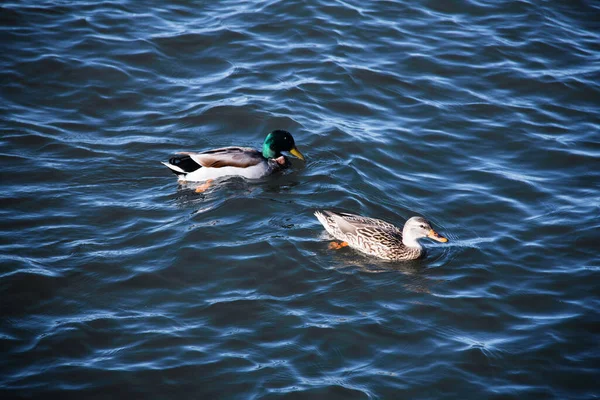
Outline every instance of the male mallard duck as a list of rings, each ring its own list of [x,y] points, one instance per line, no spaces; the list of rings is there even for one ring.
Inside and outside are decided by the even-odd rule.
[[[391,224],[381,220],[357,215],[322,210],[314,213],[317,218],[329,233],[337,239],[344,241],[340,244],[336,244],[333,248],[349,246],[365,253],[389,260],[396,261],[417,259],[422,255],[423,249],[417,240],[421,238],[428,237],[440,242],[448,242],[446,238],[441,236],[431,228],[430,224],[422,217],[412,217],[405,223],[403,231]]]
[[[209,181],[215,178],[234,175],[245,177],[251,179],[257,179],[271,174],[288,166],[290,162],[280,152],[285,151],[304,161],[303,154],[296,148],[294,140],[291,134],[284,130],[274,130],[266,136],[261,152],[252,148],[238,147],[229,147],[210,150],[201,153],[187,152],[182,152],[177,156],[171,158],[168,163],[161,162],[177,175],[180,181]]]

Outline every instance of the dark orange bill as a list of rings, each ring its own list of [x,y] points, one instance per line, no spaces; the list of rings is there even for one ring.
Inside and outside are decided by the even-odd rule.
[[[432,229],[431,229],[428,234],[427,236],[432,239],[443,243],[448,242],[448,239],[440,235]]]

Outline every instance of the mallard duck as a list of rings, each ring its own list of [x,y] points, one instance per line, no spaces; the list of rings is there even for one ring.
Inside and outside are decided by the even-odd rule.
[[[349,246],[367,254],[376,256],[383,259],[395,261],[418,259],[423,253],[423,249],[417,239],[428,237],[439,242],[445,242],[449,240],[435,232],[424,218],[416,216],[407,220],[402,230],[387,222],[377,219],[351,214],[321,210],[314,213],[327,232],[337,239],[344,241],[340,244],[336,244],[333,248]]]
[[[285,151],[304,161],[302,153],[296,148],[294,140],[291,134],[284,130],[275,130],[268,134],[263,143],[262,152],[252,148],[240,147],[229,147],[210,150],[201,153],[189,152],[180,152],[177,156],[170,158],[168,163],[161,162],[177,175],[180,181],[208,181],[219,177],[236,175],[251,179],[257,179],[269,175],[290,165],[289,159],[280,153]]]

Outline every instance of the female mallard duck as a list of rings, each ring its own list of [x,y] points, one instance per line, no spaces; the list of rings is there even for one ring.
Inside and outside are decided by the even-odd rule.
[[[304,161],[303,154],[296,148],[294,140],[291,134],[284,130],[275,130],[267,135],[263,144],[262,152],[251,148],[239,147],[229,147],[210,150],[201,153],[187,152],[182,152],[177,156],[170,159],[168,163],[161,162],[177,175],[180,181],[207,181],[219,177],[235,175],[251,179],[257,179],[271,174],[286,167],[290,164],[286,157],[281,154],[283,150]]]
[[[395,261],[417,259],[422,255],[423,249],[417,240],[421,238],[428,237],[440,242],[448,242],[446,238],[441,236],[431,228],[430,224],[423,217],[412,217],[405,223],[403,231],[391,224],[381,220],[357,215],[322,210],[314,213],[317,218],[329,233],[337,239],[344,241],[340,244],[336,244],[333,248],[349,246],[363,252],[383,259]]]

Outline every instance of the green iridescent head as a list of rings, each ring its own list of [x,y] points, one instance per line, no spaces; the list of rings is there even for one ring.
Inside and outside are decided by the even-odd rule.
[[[301,160],[305,160],[301,152],[296,148],[294,140],[291,134],[284,130],[275,130],[267,135],[263,144],[262,153],[263,157],[270,159],[276,158],[280,156],[282,151],[288,152]]]

